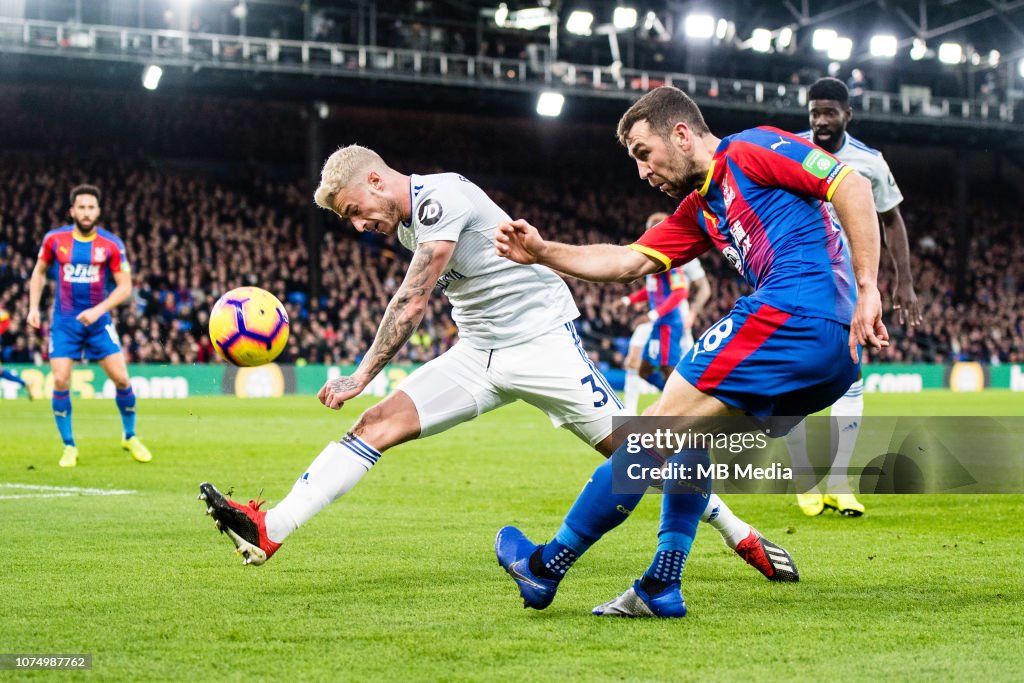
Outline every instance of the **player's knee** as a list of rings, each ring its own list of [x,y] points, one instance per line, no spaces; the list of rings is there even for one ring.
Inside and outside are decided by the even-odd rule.
[[[68,391],[70,387],[70,372],[66,373],[58,372],[53,372],[53,387],[55,391]]]
[[[418,435],[418,424],[413,434],[413,425],[405,424],[409,421],[404,419],[401,411],[391,412],[384,402],[373,406],[362,413],[350,431],[355,434],[378,450],[382,451]]]

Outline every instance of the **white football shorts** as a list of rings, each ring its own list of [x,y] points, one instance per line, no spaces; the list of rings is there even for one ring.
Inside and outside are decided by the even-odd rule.
[[[555,427],[564,426],[593,447],[613,432],[612,418],[622,412],[622,404],[604,377],[586,355],[572,322],[524,343],[495,350],[475,349],[463,340],[442,355],[415,370],[397,387],[412,399],[419,415],[422,437],[439,433],[502,406],[520,399],[544,411]]]

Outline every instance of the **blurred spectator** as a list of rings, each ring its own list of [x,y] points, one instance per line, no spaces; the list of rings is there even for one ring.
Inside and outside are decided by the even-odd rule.
[[[182,363],[217,362],[206,334],[207,313],[221,293],[245,283],[262,286],[284,299],[294,325],[284,362],[356,363],[371,343],[384,310],[405,271],[408,255],[393,238],[358,233],[334,216],[326,216],[320,254],[321,296],[310,300],[309,257],[304,225],[313,190],[294,178],[303,152],[301,110],[296,106],[226,100],[114,96],[101,108],[87,106],[90,95],[0,88],[0,249],[0,307],[12,313],[13,325],[2,337],[4,362],[40,362],[45,355],[47,334],[26,328],[27,284],[44,232],[67,222],[66,191],[86,179],[105,189],[102,223],[125,240],[135,284],[134,299],[115,313],[125,352],[131,362]],[[417,112],[412,127],[402,113],[351,109],[342,120],[326,122],[331,144],[357,139],[413,172],[457,171],[479,184],[512,216],[525,218],[553,237],[574,243],[627,242],[640,233],[642,217],[675,204],[642,184],[626,182],[630,164],[604,126],[581,124],[561,128],[555,140],[538,123],[503,120],[501,135],[493,135],[494,120]],[[973,359],[986,363],[1024,362],[1024,245],[1017,237],[1020,220],[1009,202],[979,198],[969,206],[971,245],[969,281],[957,292],[954,279],[953,209],[948,196],[937,192],[916,196],[908,194],[904,217],[915,248],[913,257],[918,293],[926,305],[923,325],[905,329],[885,315],[894,342],[886,351],[870,353],[871,361],[938,362]],[[630,321],[614,304],[627,287],[569,281],[582,315],[577,324],[591,354],[601,363],[618,364]],[[446,299],[435,296],[420,328],[397,360],[423,362],[448,349],[458,338]],[[715,252],[702,259],[712,284],[712,298],[696,326],[699,331],[722,316],[748,288]],[[879,278],[883,297],[890,296],[892,282],[887,260]],[[46,112],[46,126],[39,125],[39,112]],[[52,281],[43,304],[52,301]],[[441,156],[435,141],[446,141]]]

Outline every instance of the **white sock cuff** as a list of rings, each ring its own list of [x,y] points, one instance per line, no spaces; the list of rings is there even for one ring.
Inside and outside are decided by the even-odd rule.
[[[381,457],[381,453],[368,444],[357,436],[349,432],[338,442],[343,448],[357,456],[363,460],[367,469],[371,468]]]
[[[858,381],[841,397],[832,405],[831,415],[835,417],[844,416],[855,417],[859,417],[863,415],[864,400],[863,397],[863,381]]]

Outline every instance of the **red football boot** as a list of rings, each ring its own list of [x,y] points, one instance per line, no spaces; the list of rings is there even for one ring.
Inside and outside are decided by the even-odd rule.
[[[799,580],[799,573],[789,553],[781,547],[767,540],[752,526],[749,535],[736,546],[735,552],[748,564],[755,568],[770,580],[781,582],[795,582]]]
[[[256,501],[250,500],[248,505],[244,506],[225,497],[211,483],[201,483],[199,498],[207,503],[207,514],[213,517],[218,530],[228,535],[236,547],[236,552],[245,558],[243,564],[262,565],[282,546],[268,539],[265,522],[266,512],[259,509],[265,501]]]

